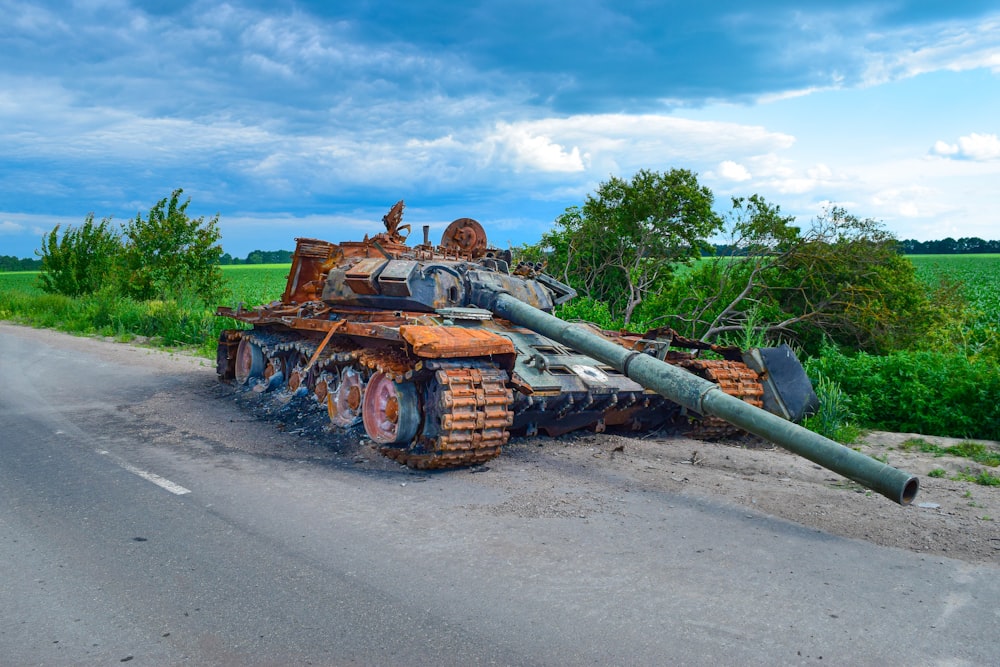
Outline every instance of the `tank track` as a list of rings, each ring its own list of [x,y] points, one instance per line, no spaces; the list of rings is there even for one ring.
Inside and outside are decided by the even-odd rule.
[[[495,367],[463,367],[437,369],[426,393],[424,409],[426,416],[425,435],[419,439],[415,446],[404,449],[386,446],[380,447],[380,453],[412,468],[425,469],[446,468],[476,465],[497,457],[509,438],[508,427],[513,423],[512,392],[506,387],[507,377],[505,372]],[[428,437],[426,433],[437,429],[436,437]]]
[[[678,363],[680,366],[698,376],[716,383],[724,392],[759,408],[763,408],[763,397],[764,391],[757,373],[741,362],[722,360],[710,360],[695,358]],[[745,435],[745,431],[720,418],[712,416],[703,416],[693,422],[689,434],[696,439],[713,440],[737,437]]]
[[[416,442],[405,447],[377,446],[380,453],[411,468],[436,469],[474,466],[497,457],[509,438],[508,429],[513,422],[513,393],[507,386],[506,372],[486,362],[429,362],[418,369],[417,360],[408,357],[398,347],[361,348],[349,343],[331,341],[323,351],[314,366],[315,371],[331,370],[349,366],[369,374],[382,372],[398,383],[413,381],[424,387],[422,393],[426,425]],[[290,332],[256,329],[240,332],[241,336],[260,346],[266,356],[295,355],[305,359],[311,358],[321,342]]]
[[[507,373],[489,363],[461,361],[421,361],[408,357],[402,350],[393,347],[361,348],[352,342],[333,340],[323,350],[313,366],[312,373],[351,367],[370,375],[380,371],[397,382],[418,382],[426,425],[416,441],[405,446],[375,445],[381,454],[409,467],[419,469],[442,469],[478,465],[497,457],[509,439],[509,429],[513,423],[513,392],[508,388]],[[757,407],[763,407],[763,389],[757,373],[741,362],[692,358],[676,362],[679,366],[718,385],[724,391]],[[254,329],[239,332],[238,336],[247,338],[259,346],[267,357],[310,359],[320,344],[320,338],[307,338],[298,333],[271,329]],[[689,418],[686,429],[692,437],[708,441],[743,436],[745,432],[719,417]],[[287,368],[284,381],[288,386],[288,374],[298,372],[296,368]],[[296,378],[294,384],[306,382],[306,378]]]

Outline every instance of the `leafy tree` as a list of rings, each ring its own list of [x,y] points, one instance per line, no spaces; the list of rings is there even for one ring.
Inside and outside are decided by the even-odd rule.
[[[43,236],[41,247],[37,254],[41,257],[41,267],[39,277],[40,286],[45,292],[76,296],[92,293],[101,289],[114,274],[114,269],[122,253],[122,241],[119,233],[108,217],[95,224],[93,213],[89,213],[81,227],[68,226],[60,236],[60,225],[56,225],[47,235]]]
[[[555,228],[544,235],[539,246],[548,249],[548,271],[576,288],[583,296],[608,304],[612,316],[630,322],[637,308],[651,295],[657,294],[668,284],[676,266],[689,263],[708,247],[705,239],[722,227],[722,220],[712,211],[713,195],[709,189],[699,185],[695,174],[687,170],[675,169],[665,173],[641,170],[628,181],[615,177],[601,184],[593,196],[588,196],[583,206],[569,208],[555,222]]]
[[[667,321],[687,334],[704,340],[745,335],[752,329],[771,339],[796,339],[809,350],[816,350],[825,338],[857,348],[876,352],[913,347],[928,339],[931,332],[955,325],[963,307],[958,290],[946,285],[930,295],[910,261],[897,253],[897,240],[875,220],[859,218],[836,206],[819,216],[805,233],[791,224],[794,220],[756,195],[747,199],[735,197],[729,222],[730,246],[738,251],[734,255],[705,260],[680,282],[671,293],[673,303],[657,304],[665,312],[672,312]]]
[[[216,298],[223,289],[223,278],[218,266],[222,251],[219,241],[221,234],[218,228],[218,215],[206,221],[203,217],[193,219],[187,215],[186,210],[191,200],[180,203],[182,189],[176,189],[169,198],[160,200],[149,212],[145,219],[140,213],[124,227],[125,245],[122,256],[120,289],[124,294],[143,300],[193,295],[205,300]]]

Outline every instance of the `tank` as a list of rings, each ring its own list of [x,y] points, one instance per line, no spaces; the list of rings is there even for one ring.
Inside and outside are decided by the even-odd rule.
[[[310,397],[336,427],[347,428],[360,424],[382,454],[413,468],[448,468],[480,464],[497,456],[513,434],[531,437],[541,432],[554,436],[578,429],[648,431],[667,427],[703,438],[721,438],[747,431],[771,441],[899,502],[909,504],[917,495],[918,479],[796,425],[817,405],[816,396],[794,352],[787,346],[746,351],[684,338],[666,327],[641,334],[603,330],[591,324],[566,322],[552,315],[553,308],[577,296],[572,288],[547,274],[539,264],[513,263],[510,251],[490,247],[483,227],[473,218],[459,218],[447,226],[439,244],[431,244],[427,225],[420,244],[408,244],[410,226],[402,223],[404,204],[401,200],[383,218],[386,231],[362,240],[337,243],[299,238],[282,299],[253,309],[220,307],[215,314],[239,321],[247,328],[222,331],[216,356],[219,379],[251,387],[255,391]]]

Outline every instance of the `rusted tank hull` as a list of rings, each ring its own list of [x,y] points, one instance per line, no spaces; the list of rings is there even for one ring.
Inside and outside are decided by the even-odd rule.
[[[561,433],[585,427],[599,431],[613,427],[639,430],[692,425],[702,437],[720,437],[742,429],[769,439],[903,503],[916,494],[917,480],[793,425],[816,399],[807,378],[790,350],[768,349],[744,358],[742,351],[684,339],[667,329],[632,335],[565,323],[548,313],[576,295],[574,289],[545,274],[540,264],[514,263],[510,252],[490,248],[479,222],[463,217],[448,225],[438,246],[430,244],[425,226],[423,243],[409,247],[399,201],[383,219],[387,231],[365,240],[336,243],[300,238],[282,300],[249,310],[221,308],[217,312],[251,328],[223,332],[217,357],[219,377],[254,387],[254,391],[309,395],[338,428],[361,424],[382,453],[410,466],[428,468],[477,464],[497,456],[511,434]],[[784,415],[777,418],[761,408]]]

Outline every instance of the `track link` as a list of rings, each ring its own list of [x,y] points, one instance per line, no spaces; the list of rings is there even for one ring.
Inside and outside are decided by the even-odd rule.
[[[367,375],[380,372],[399,382],[416,382],[422,391],[425,426],[416,441],[406,446],[378,446],[380,453],[412,468],[437,469],[477,465],[498,456],[509,438],[508,428],[513,424],[513,393],[507,386],[507,374],[491,364],[479,361],[433,361],[433,368],[424,368],[398,348],[359,348],[348,342],[331,341],[317,361],[316,369],[351,367]],[[258,345],[268,358],[284,355],[297,355],[301,358],[311,358],[320,341],[283,331],[258,330],[239,332],[241,336]]]
[[[716,383],[724,392],[759,408],[763,407],[763,389],[757,373],[741,362],[722,360],[691,359],[683,361],[679,365],[698,376]],[[690,435],[698,439],[711,440],[735,437],[745,434],[743,430],[718,417],[710,416],[703,416],[692,424]]]
[[[513,424],[512,393],[506,386],[506,372],[494,367],[462,367],[437,369],[425,393],[425,421],[424,432],[413,445],[406,449],[383,446],[379,450],[382,454],[412,468],[425,469],[460,467],[480,464],[498,456],[509,438],[508,428]]]

